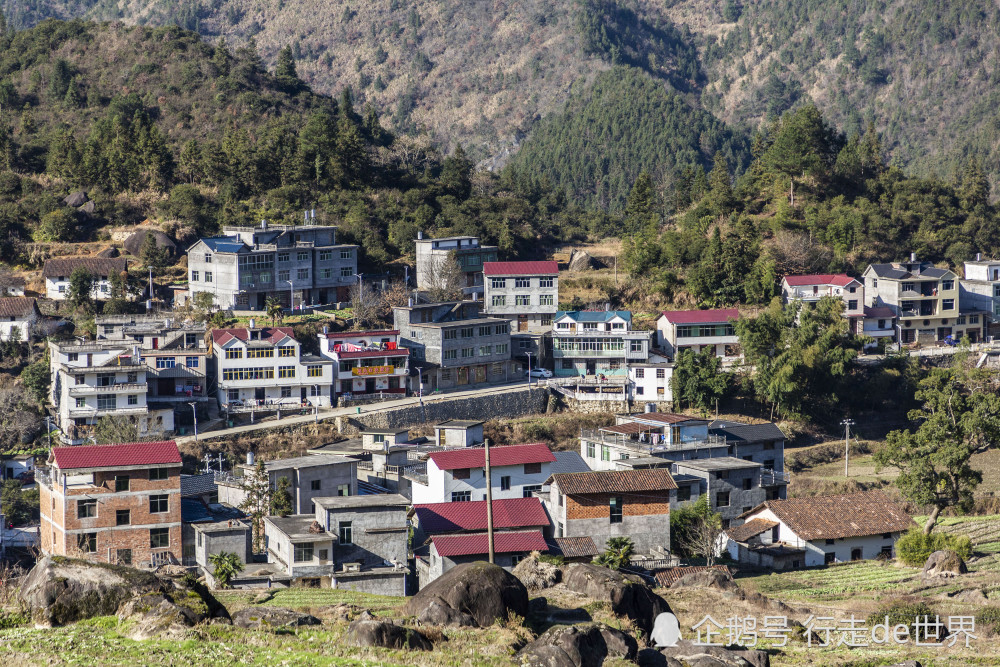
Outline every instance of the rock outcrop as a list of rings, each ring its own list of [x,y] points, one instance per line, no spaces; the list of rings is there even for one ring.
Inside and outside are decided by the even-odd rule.
[[[379,647],[395,649],[431,650],[433,645],[423,634],[416,630],[399,625],[390,621],[377,619],[366,611],[350,624],[344,639],[348,645],[363,647]]]
[[[695,645],[689,640],[678,640],[676,646],[661,649],[660,653],[666,658],[666,664],[671,665],[671,659],[677,664],[693,667],[770,667],[769,656],[764,650],[746,649],[734,650],[716,646],[707,646]],[[645,659],[644,664],[652,665],[652,661]]]
[[[968,572],[965,562],[955,551],[949,550],[940,550],[932,553],[928,558],[923,567],[922,575],[924,579],[954,577]]]
[[[264,606],[254,606],[240,610],[232,615],[233,624],[243,628],[253,629],[320,625],[321,620],[312,615],[284,608]]]
[[[607,657],[617,657],[631,661],[636,659],[638,648],[636,640],[623,632],[601,624],[587,624],[574,626],[554,626],[527,645],[517,655],[516,660],[524,667],[600,667]]]
[[[512,572],[525,586],[529,590],[541,590],[552,586],[559,582],[561,574],[560,568],[553,564],[542,562],[533,554],[519,562]]]
[[[483,562],[476,562],[458,565],[422,589],[408,601],[404,608],[405,613],[416,617],[419,622],[434,625],[451,625],[487,627],[513,613],[526,618],[529,609],[527,589],[519,580],[501,567]]]
[[[655,593],[641,581],[603,567],[589,564],[574,564],[562,569],[562,580],[567,589],[598,600],[605,600],[610,602],[612,612],[619,616],[629,618],[649,637],[655,619],[660,613],[672,611],[666,601]]]

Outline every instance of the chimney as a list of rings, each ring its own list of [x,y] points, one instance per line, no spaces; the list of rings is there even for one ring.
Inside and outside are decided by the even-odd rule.
[[[255,463],[255,457],[253,452],[252,451],[248,451],[246,457],[246,461],[248,466],[253,466]]]
[[[250,318],[249,321],[249,329],[251,329],[251,330],[255,328],[255,320],[254,318]]]
[[[408,298],[408,307],[410,307],[412,308],[414,304],[414,301],[412,297]]]
[[[916,262],[917,260],[917,256],[915,252],[911,252],[910,255],[910,261],[912,262]]]
[[[976,252],[976,261],[981,261],[981,253]]]
[[[267,228],[267,221],[266,219],[262,219],[261,222],[261,228],[262,230],[266,230]]]
[[[418,230],[417,235],[417,240],[421,240],[423,239],[423,235],[422,231]]]

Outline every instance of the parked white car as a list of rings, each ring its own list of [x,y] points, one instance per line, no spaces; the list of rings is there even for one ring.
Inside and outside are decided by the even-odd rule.
[[[542,368],[535,368],[525,372],[525,377],[529,376],[535,378],[549,378],[553,377],[552,371]]]

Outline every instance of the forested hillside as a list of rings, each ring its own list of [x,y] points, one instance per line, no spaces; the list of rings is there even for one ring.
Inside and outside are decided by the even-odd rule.
[[[245,224],[264,217],[278,222],[298,219],[303,208],[317,208],[341,225],[345,238],[363,244],[363,261],[378,266],[411,250],[415,232],[479,234],[507,251],[538,252],[539,245],[600,228],[601,216],[588,216],[530,181],[474,175],[471,162],[459,150],[447,159],[428,147],[396,138],[383,128],[373,108],[357,109],[347,90],[336,99],[313,94],[297,74],[294,61],[287,49],[272,75],[252,48],[229,49],[204,43],[196,34],[176,28],[150,28],[49,20],[32,29],[0,35],[0,245],[8,262],[39,263],[31,242],[75,242],[101,239],[109,224],[134,224],[150,217],[159,219],[182,244],[227,222]],[[95,210],[79,212],[60,201],[74,189],[88,192]]]

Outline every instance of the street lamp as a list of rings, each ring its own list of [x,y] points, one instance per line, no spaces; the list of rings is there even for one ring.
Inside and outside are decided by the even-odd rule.
[[[527,352],[526,355],[528,359],[528,364],[527,381],[529,388],[531,385],[531,360],[532,352]]]
[[[188,405],[190,405],[192,409],[194,422],[194,432],[195,442],[199,441],[198,440],[198,430],[196,408],[196,402],[189,402]]]
[[[292,280],[285,280],[289,285],[290,304],[289,308],[291,313],[294,313],[294,303],[293,284]]]

